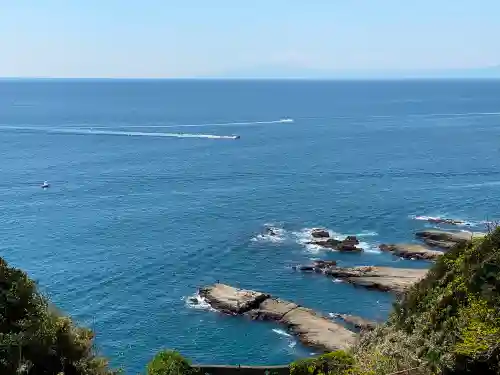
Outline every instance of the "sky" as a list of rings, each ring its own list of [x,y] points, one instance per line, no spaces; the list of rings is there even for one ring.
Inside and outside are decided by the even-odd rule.
[[[222,77],[283,70],[329,72],[380,70],[384,71],[481,68],[500,65],[500,0],[248,0],[42,0],[0,0],[0,77],[111,77],[149,78]]]

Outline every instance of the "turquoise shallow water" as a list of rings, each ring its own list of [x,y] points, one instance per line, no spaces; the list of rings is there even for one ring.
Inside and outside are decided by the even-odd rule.
[[[500,81],[331,82],[115,81],[0,81],[0,231],[0,254],[12,264],[25,269],[60,308],[96,331],[98,346],[114,365],[124,367],[127,374],[142,371],[146,362],[161,348],[175,348],[198,363],[280,364],[311,353],[273,324],[253,323],[241,318],[223,316],[189,304],[186,298],[195,294],[197,287],[219,280],[235,285],[266,291],[322,311],[357,314],[369,318],[384,319],[392,303],[390,295],[362,290],[318,276],[294,273],[289,266],[316,258],[338,259],[343,265],[389,265],[399,267],[428,267],[427,263],[400,260],[376,251],[379,242],[412,241],[412,231],[430,225],[410,218],[414,215],[445,216],[477,222],[498,216],[500,177],[499,148],[500,116]],[[303,247],[305,228],[324,226],[339,234],[359,234],[367,251],[362,254],[340,254]],[[281,236],[275,240],[259,237],[266,222],[282,228]],[[185,135],[241,135],[241,139],[198,138]],[[46,179],[53,185],[44,192],[39,185]],[[293,123],[279,122],[284,117],[295,119]]]

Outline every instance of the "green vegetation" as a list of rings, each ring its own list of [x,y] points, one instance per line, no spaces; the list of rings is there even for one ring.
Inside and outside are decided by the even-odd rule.
[[[353,364],[348,370],[341,366],[333,366],[326,372],[313,370],[321,367],[324,359],[309,360],[306,367],[301,360],[291,366],[294,375],[326,373],[330,374],[373,375],[384,375],[410,369],[409,374],[500,374],[500,227],[487,236],[467,244],[458,245],[438,260],[425,279],[411,288],[395,306],[394,311],[386,324],[363,336],[358,344],[345,358],[352,354]]]
[[[93,335],[90,330],[74,326],[69,318],[60,315],[51,309],[46,298],[38,291],[34,282],[28,278],[25,273],[17,269],[9,267],[4,260],[0,258],[0,374],[4,375],[17,374],[28,374],[103,375],[112,374],[103,358],[96,356],[93,349]]]
[[[333,373],[334,374],[349,374],[351,369],[354,364],[354,358],[348,353],[341,351],[335,351],[337,352],[328,353],[316,358],[303,359],[295,362],[290,365],[290,375],[300,375],[307,374],[316,375]]]
[[[147,368],[147,375],[190,375],[195,372],[190,363],[183,357],[179,353],[172,351],[163,351],[158,353],[148,365]]]
[[[290,364],[290,375],[386,375],[395,373],[416,375],[441,374],[463,374],[500,375],[500,227],[481,239],[474,239],[471,243],[458,245],[438,260],[425,279],[411,288],[396,305],[386,324],[362,336],[358,345],[349,352],[337,351],[312,359],[305,359]],[[104,359],[96,355],[93,346],[93,335],[90,330],[77,327],[67,318],[50,309],[47,299],[37,291],[36,285],[23,271],[9,267],[0,257],[0,374],[25,374],[104,375],[113,374]],[[164,351],[157,354],[147,366],[147,375],[192,375],[195,371],[180,354],[170,351]]]

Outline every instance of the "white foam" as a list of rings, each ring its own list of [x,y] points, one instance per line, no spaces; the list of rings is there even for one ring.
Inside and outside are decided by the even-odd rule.
[[[305,228],[297,232],[293,232],[292,234],[295,239],[295,241],[299,244],[303,246],[310,252],[316,254],[320,252],[321,251],[325,250],[325,248],[318,245],[311,244],[307,243],[315,239],[311,235],[311,230],[315,228]],[[328,230],[331,236],[333,232],[329,230]]]
[[[377,245],[366,242],[362,242],[361,240],[358,246],[358,247],[362,248],[366,253],[373,253],[380,254],[381,252]]]
[[[297,344],[297,342],[293,336],[287,332],[281,329],[275,328],[271,330],[273,331],[273,332],[288,339],[289,342],[288,345],[289,348],[294,348]]]
[[[271,229],[274,233],[274,235],[262,233],[257,235],[251,239],[251,241],[256,242],[262,242],[281,243],[286,241],[287,237],[287,231],[282,228],[276,226],[272,224],[265,224],[264,226],[267,228]]]
[[[415,215],[410,217],[415,220],[422,221],[436,220],[440,218],[440,217],[433,216],[419,215]]]
[[[452,185],[447,188],[451,189],[470,188],[484,187],[489,186],[496,186],[500,185],[500,181],[491,181],[487,182],[477,183],[472,184]]]
[[[356,234],[357,237],[372,237],[380,235],[377,232],[373,231],[363,231],[361,232]]]
[[[322,251],[328,250],[329,251],[337,251],[332,249],[327,248],[317,245],[307,243],[316,239],[312,237],[311,232],[313,228],[305,228],[298,232],[292,232],[295,238],[297,243],[305,247],[310,253],[316,254]],[[359,233],[355,234],[340,234],[333,231],[329,229],[327,229],[330,234],[330,238],[338,240],[343,240],[350,235],[354,235],[359,238],[366,237],[371,237],[378,236],[378,233],[374,231],[363,231]],[[358,247],[363,248],[364,251],[370,253],[381,253],[377,246],[365,241],[360,241]]]
[[[186,138],[196,138],[219,139],[234,139],[237,137],[233,135],[221,135],[190,133],[175,133],[153,132],[133,132],[98,130],[79,128],[67,129],[69,128],[58,128],[36,127],[27,127],[5,126],[1,126],[0,130],[18,130],[35,131],[56,134],[94,135],[123,136],[146,137],[163,137]]]
[[[447,215],[430,216],[424,215],[414,215],[409,217],[413,219],[413,220],[424,221],[426,221],[432,223],[433,220],[444,220],[445,218],[450,219]],[[455,218],[451,220],[456,220],[460,222],[453,224],[454,226],[463,227],[477,226],[482,224],[485,222],[477,222],[463,219]],[[442,222],[444,223],[436,222],[432,224],[444,224],[446,225],[448,223]]]
[[[277,124],[291,122],[294,120],[288,121],[285,119],[279,119],[281,120],[259,121],[236,122],[216,123],[185,124],[174,124],[162,125],[154,124],[146,125],[116,124],[112,126],[107,126],[93,125],[85,124],[78,127],[86,129],[130,129],[153,128],[171,128],[194,127],[213,127],[236,126],[249,126],[256,125]]]
[[[292,335],[285,331],[281,329],[275,328],[273,328],[272,331],[279,335],[287,337],[293,337]]]
[[[186,306],[193,309],[204,310],[212,311],[216,311],[206,300],[206,299],[197,293],[193,295],[192,296],[184,297],[184,299]]]

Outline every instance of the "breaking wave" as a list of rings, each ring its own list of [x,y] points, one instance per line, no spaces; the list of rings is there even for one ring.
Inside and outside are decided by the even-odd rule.
[[[262,242],[281,243],[287,241],[288,232],[284,229],[274,224],[264,224],[265,229],[264,233],[261,233],[250,239],[254,242]]]
[[[474,221],[456,218],[445,217],[438,215],[439,216],[417,215],[413,215],[409,217],[414,220],[421,221],[425,221],[434,224],[450,224],[445,222],[447,220],[451,220],[455,222],[453,225],[459,227],[471,227],[471,226],[475,227],[487,224],[487,221],[477,221],[479,222]]]
[[[288,347],[290,348],[294,348],[297,344],[297,342],[292,335],[281,329],[275,328],[271,330],[273,331],[273,332],[281,336],[285,337],[289,340]]]
[[[199,293],[194,294],[194,295],[186,297],[183,298],[187,307],[189,308],[201,310],[216,311],[206,300],[205,298],[199,295]]]
[[[342,240],[351,235],[356,236],[360,241],[358,246],[368,253],[381,253],[377,245],[369,242],[365,240],[363,242],[364,237],[373,237],[378,236],[378,233],[374,231],[363,231],[355,234],[350,233],[346,234],[338,233],[327,228],[330,234],[330,238],[338,240]],[[325,250],[325,248],[321,246],[308,243],[315,239],[311,235],[312,228],[305,228],[297,232],[293,232],[294,238],[295,236],[297,242],[306,248],[309,252],[313,253],[317,253]],[[328,249],[330,251],[334,251],[336,250]]]

